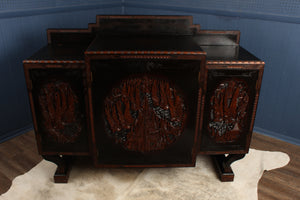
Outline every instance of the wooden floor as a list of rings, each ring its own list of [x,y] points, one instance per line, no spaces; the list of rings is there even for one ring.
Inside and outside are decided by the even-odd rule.
[[[251,148],[262,150],[275,151],[279,151],[287,153],[290,157],[290,161],[288,165],[282,168],[277,169],[265,172],[263,176],[259,182],[258,189],[258,199],[261,200],[300,200],[300,146],[295,145],[258,134],[254,134],[251,145]]]
[[[294,145],[262,135],[254,133],[252,141],[251,148],[262,150],[281,151],[289,154],[291,160],[289,164],[282,168],[266,172],[264,174],[259,183],[258,190],[258,200],[300,200],[300,146]],[[0,194],[5,193],[9,188],[13,179],[17,176],[26,172],[42,160],[42,157],[38,155],[33,131],[17,137],[9,141],[0,144]]]

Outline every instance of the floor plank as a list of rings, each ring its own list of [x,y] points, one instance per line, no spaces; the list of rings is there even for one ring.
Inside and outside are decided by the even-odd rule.
[[[282,168],[264,172],[263,176],[259,182],[258,187],[258,200],[293,200],[300,199],[300,155],[298,154],[300,151],[300,146],[295,145],[279,140],[266,136],[260,134],[254,133],[252,139],[251,148],[260,149],[258,150],[278,151],[285,152],[290,156],[290,160],[289,164]]]
[[[35,139],[34,133],[35,132],[31,131],[27,133],[0,144],[0,194],[4,193],[8,190],[11,185],[12,181],[15,177],[25,173],[32,168],[42,160],[42,157],[38,153],[36,144]]]

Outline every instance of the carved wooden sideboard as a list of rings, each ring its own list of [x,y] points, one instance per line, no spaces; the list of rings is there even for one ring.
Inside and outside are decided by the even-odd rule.
[[[219,31],[201,30],[199,25],[193,25],[191,16],[97,16],[96,24],[89,24],[87,29],[48,29],[48,45],[29,58],[23,61],[39,153],[46,159],[59,165],[54,176],[55,182],[67,182],[71,160],[80,156],[89,156],[97,167],[175,167],[194,166],[197,154],[207,154],[213,156],[221,181],[232,181],[234,176],[229,164],[244,157],[249,149],[263,72],[264,63],[241,47],[239,45],[240,31]]]

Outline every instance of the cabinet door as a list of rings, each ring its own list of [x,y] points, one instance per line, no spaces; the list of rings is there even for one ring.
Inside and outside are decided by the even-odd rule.
[[[160,166],[164,165],[173,166],[193,166],[195,161],[196,143],[197,134],[195,129],[196,124],[198,85],[198,78],[201,61],[197,60],[130,59],[117,60],[91,60],[91,67],[93,74],[93,85],[92,89],[95,132],[99,155],[99,166],[122,166],[126,165],[145,166]]]
[[[87,124],[83,76],[82,69],[30,69],[29,74],[32,84],[32,89],[31,93],[33,102],[32,103],[36,131],[38,142],[39,150],[41,154],[89,154],[88,145]]]
[[[208,70],[207,79],[207,90],[205,99],[205,103],[202,132],[200,138],[201,143],[200,146],[200,151],[203,153],[213,154],[224,153],[246,153],[248,150],[251,137],[256,106],[254,106],[257,102],[257,89],[256,87],[259,74],[259,70],[239,70],[217,69],[212,70]]]

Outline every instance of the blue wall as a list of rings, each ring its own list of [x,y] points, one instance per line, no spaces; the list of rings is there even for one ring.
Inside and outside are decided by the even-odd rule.
[[[171,0],[167,1],[163,0],[76,0],[5,0],[0,2],[0,92],[1,96],[0,105],[0,141],[4,140],[26,131],[32,128],[32,123],[22,66],[22,61],[46,43],[46,28],[82,28],[87,27],[87,23],[95,22],[95,14],[122,14],[193,15],[195,23],[201,24],[202,29],[233,29],[241,31],[241,45],[266,62],[265,70],[255,125],[255,131],[300,145],[300,136],[297,126],[300,116],[300,90],[299,86],[300,74],[300,58],[298,49],[300,45],[300,2],[296,0],[250,0],[246,1],[238,0]]]
[[[31,55],[40,48],[47,44],[46,30],[49,28],[87,28],[87,24],[95,22],[97,14],[122,14],[122,10],[121,1],[77,0],[68,1],[60,0],[0,0],[0,92],[1,96],[0,103],[0,142],[32,129],[32,121],[24,75],[22,61]]]

